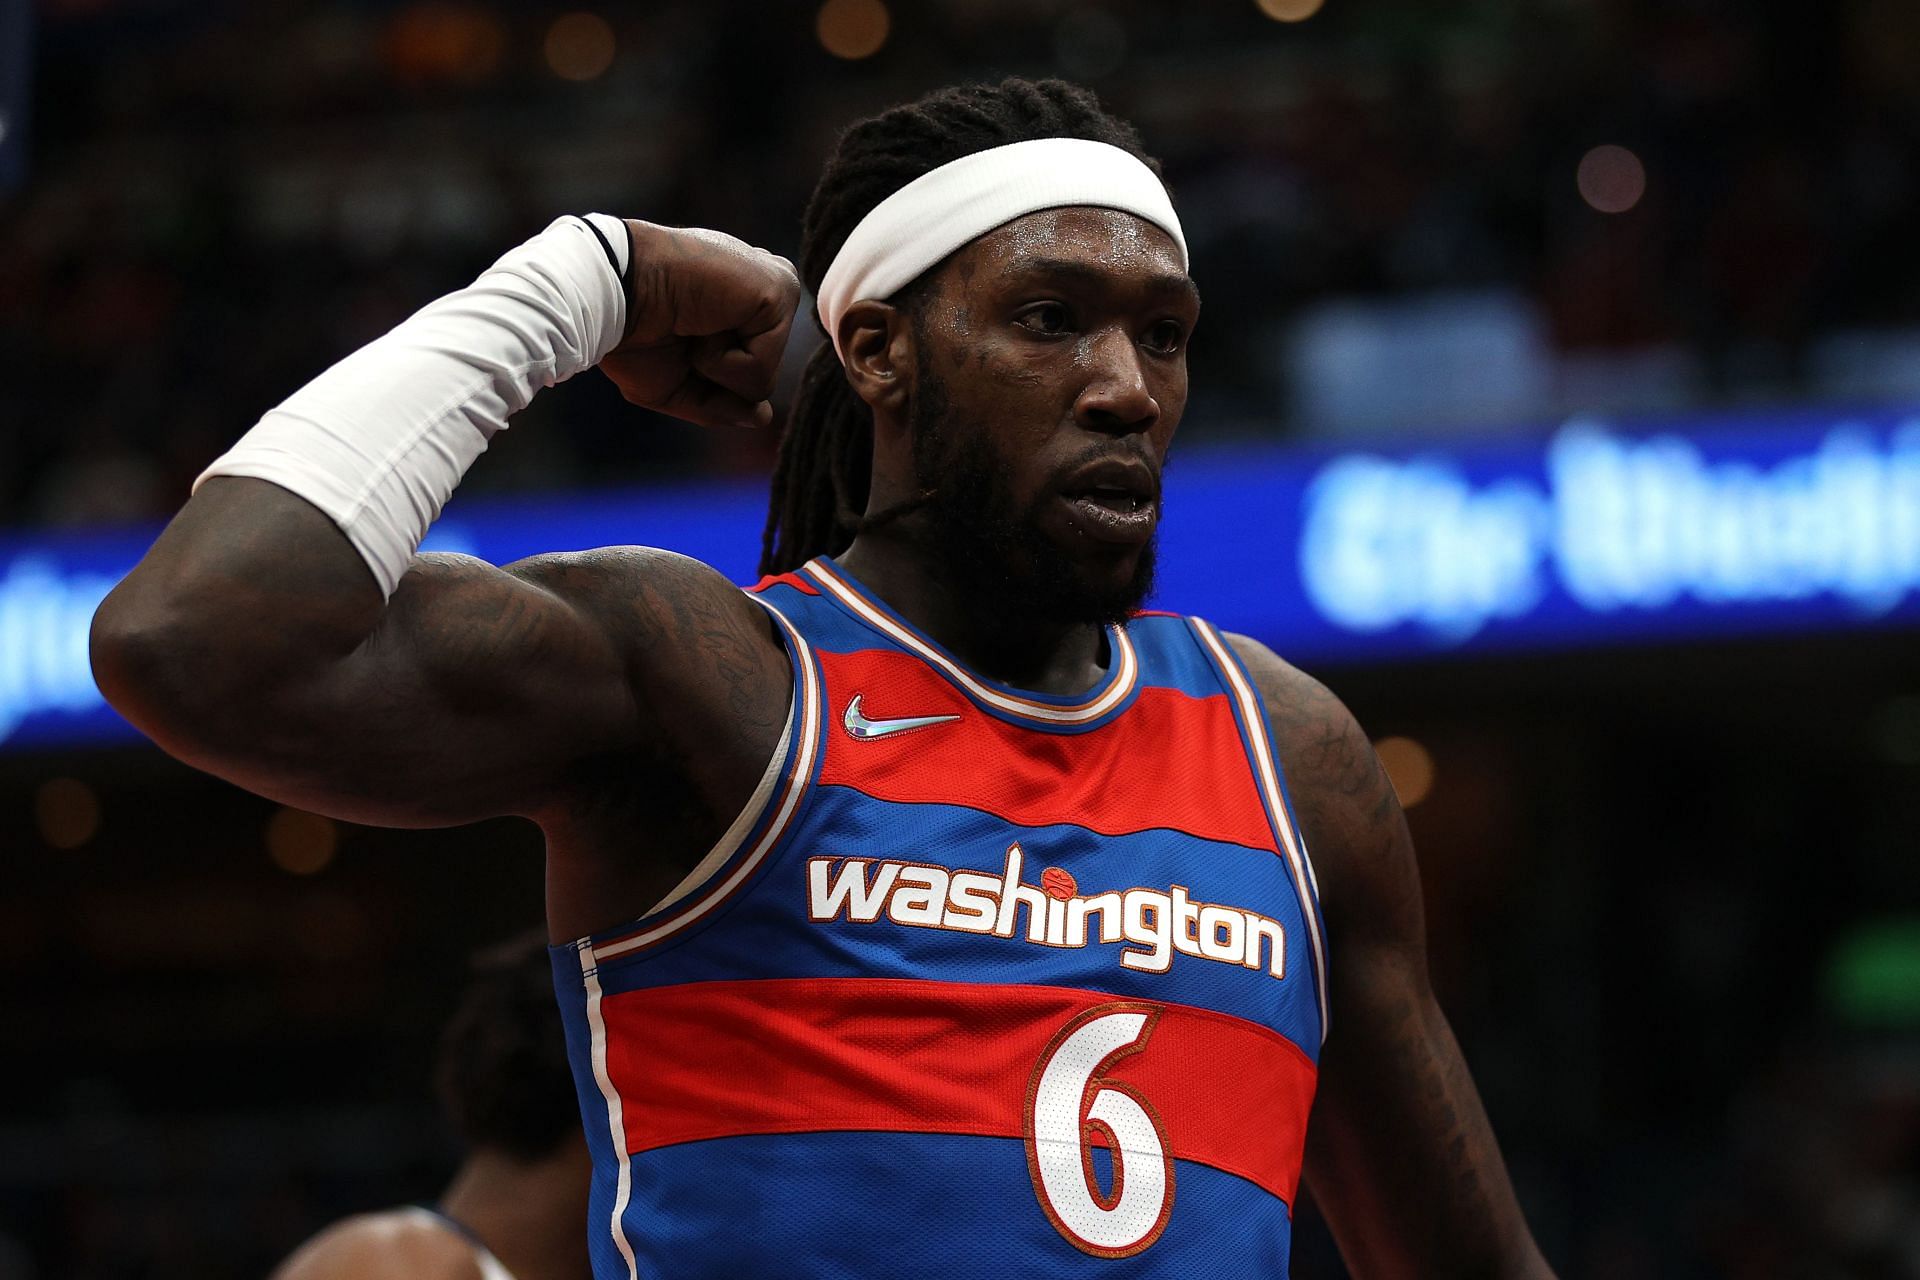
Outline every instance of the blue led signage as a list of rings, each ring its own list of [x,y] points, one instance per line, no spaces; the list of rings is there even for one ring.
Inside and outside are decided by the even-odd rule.
[[[1920,623],[1920,415],[1893,413],[1726,418],[1631,428],[1577,419],[1546,440],[1405,453],[1257,448],[1188,452],[1169,471],[1158,606],[1196,613],[1261,639],[1306,666],[1426,656]],[[153,530],[0,540],[0,745],[19,747],[123,738],[132,733],[101,701],[87,669],[86,632],[93,609],[152,539]],[[659,544],[707,561],[741,582],[752,579],[765,500],[760,486],[714,485],[540,501],[456,499],[427,544],[503,562],[543,551],[623,543]]]

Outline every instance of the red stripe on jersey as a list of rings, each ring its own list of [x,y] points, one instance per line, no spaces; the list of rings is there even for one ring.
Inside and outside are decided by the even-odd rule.
[[[818,596],[820,590],[793,572],[765,576],[752,586],[745,589],[750,593],[759,593],[776,584],[786,585],[794,588],[807,595]]]
[[[1132,705],[1104,727],[1078,734],[1047,733],[987,715],[928,665],[907,654],[878,649],[847,653],[819,652],[829,715],[834,717],[818,782],[849,786],[881,801],[968,805],[1021,825],[1072,823],[1109,836],[1166,827],[1207,839],[1273,851],[1276,845],[1226,695],[1199,698],[1169,687],[1144,687]],[[858,694],[861,714],[871,722],[953,714],[959,719],[859,740],[841,728],[847,706]],[[1178,768],[1184,785],[1177,789],[1138,785],[1140,768],[1156,771],[1162,761]]]
[[[1267,1027],[1209,1010],[1057,987],[961,984],[901,979],[781,979],[690,984],[636,990],[603,998],[609,1076],[621,1095],[628,1152],[730,1136],[825,1131],[891,1131],[1023,1138],[1028,1093],[1037,1065],[1059,1032],[1079,1014],[1105,1004],[1154,1005],[1162,1012],[1141,1049],[1113,1059],[1099,1077],[1129,1086],[1161,1122],[1171,1154],[1244,1177],[1292,1205],[1317,1070],[1300,1048]]]

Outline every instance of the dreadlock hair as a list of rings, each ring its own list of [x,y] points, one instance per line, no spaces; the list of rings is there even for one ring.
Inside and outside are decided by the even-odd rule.
[[[1137,156],[1158,175],[1159,164],[1145,153],[1135,128],[1104,110],[1092,92],[1064,81],[1006,78],[1001,83],[951,87],[853,124],[841,136],[810,198],[804,215],[799,267],[804,283],[816,297],[827,270],[858,223],[884,199],[931,170],[976,152],[1037,138],[1070,137],[1107,143]],[[760,570],[764,575],[790,572],[814,557],[842,552],[868,523],[864,516],[871,477],[872,421],[870,408],[854,393],[830,341],[824,341],[810,357],[781,438],[763,537]],[[894,296],[896,304],[911,305],[916,290],[937,266]]]

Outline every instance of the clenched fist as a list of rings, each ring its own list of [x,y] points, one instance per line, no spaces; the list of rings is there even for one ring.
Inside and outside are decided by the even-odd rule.
[[[675,229],[630,219],[632,288],[626,337],[599,365],[630,402],[702,425],[768,425],[773,417],[769,398],[802,288],[792,262],[723,233],[701,229]]]

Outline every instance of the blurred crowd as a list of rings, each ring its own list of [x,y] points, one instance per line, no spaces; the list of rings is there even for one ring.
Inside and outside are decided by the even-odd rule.
[[[940,82],[1014,72],[1078,77],[1141,124],[1181,200],[1207,309],[1195,349],[1192,435],[1537,425],[1573,409],[1653,410],[1793,395],[1862,399],[1920,392],[1920,80],[1920,10],[1905,0],[1852,0],[1826,5],[1566,0],[1555,3],[1268,0],[1307,21],[1275,22],[1252,0],[894,4],[868,57],[834,57],[814,3],[666,0],[579,12],[469,0],[254,5],[146,0],[52,0],[33,7],[30,110],[8,137],[26,177],[0,199],[0,527],[144,519],[172,509],[198,467],[303,379],[478,269],[559,211],[594,207],[725,229],[791,254],[806,193],[840,125]],[[549,487],[765,467],[771,442],[652,424],[593,383],[538,404],[476,486]]]

